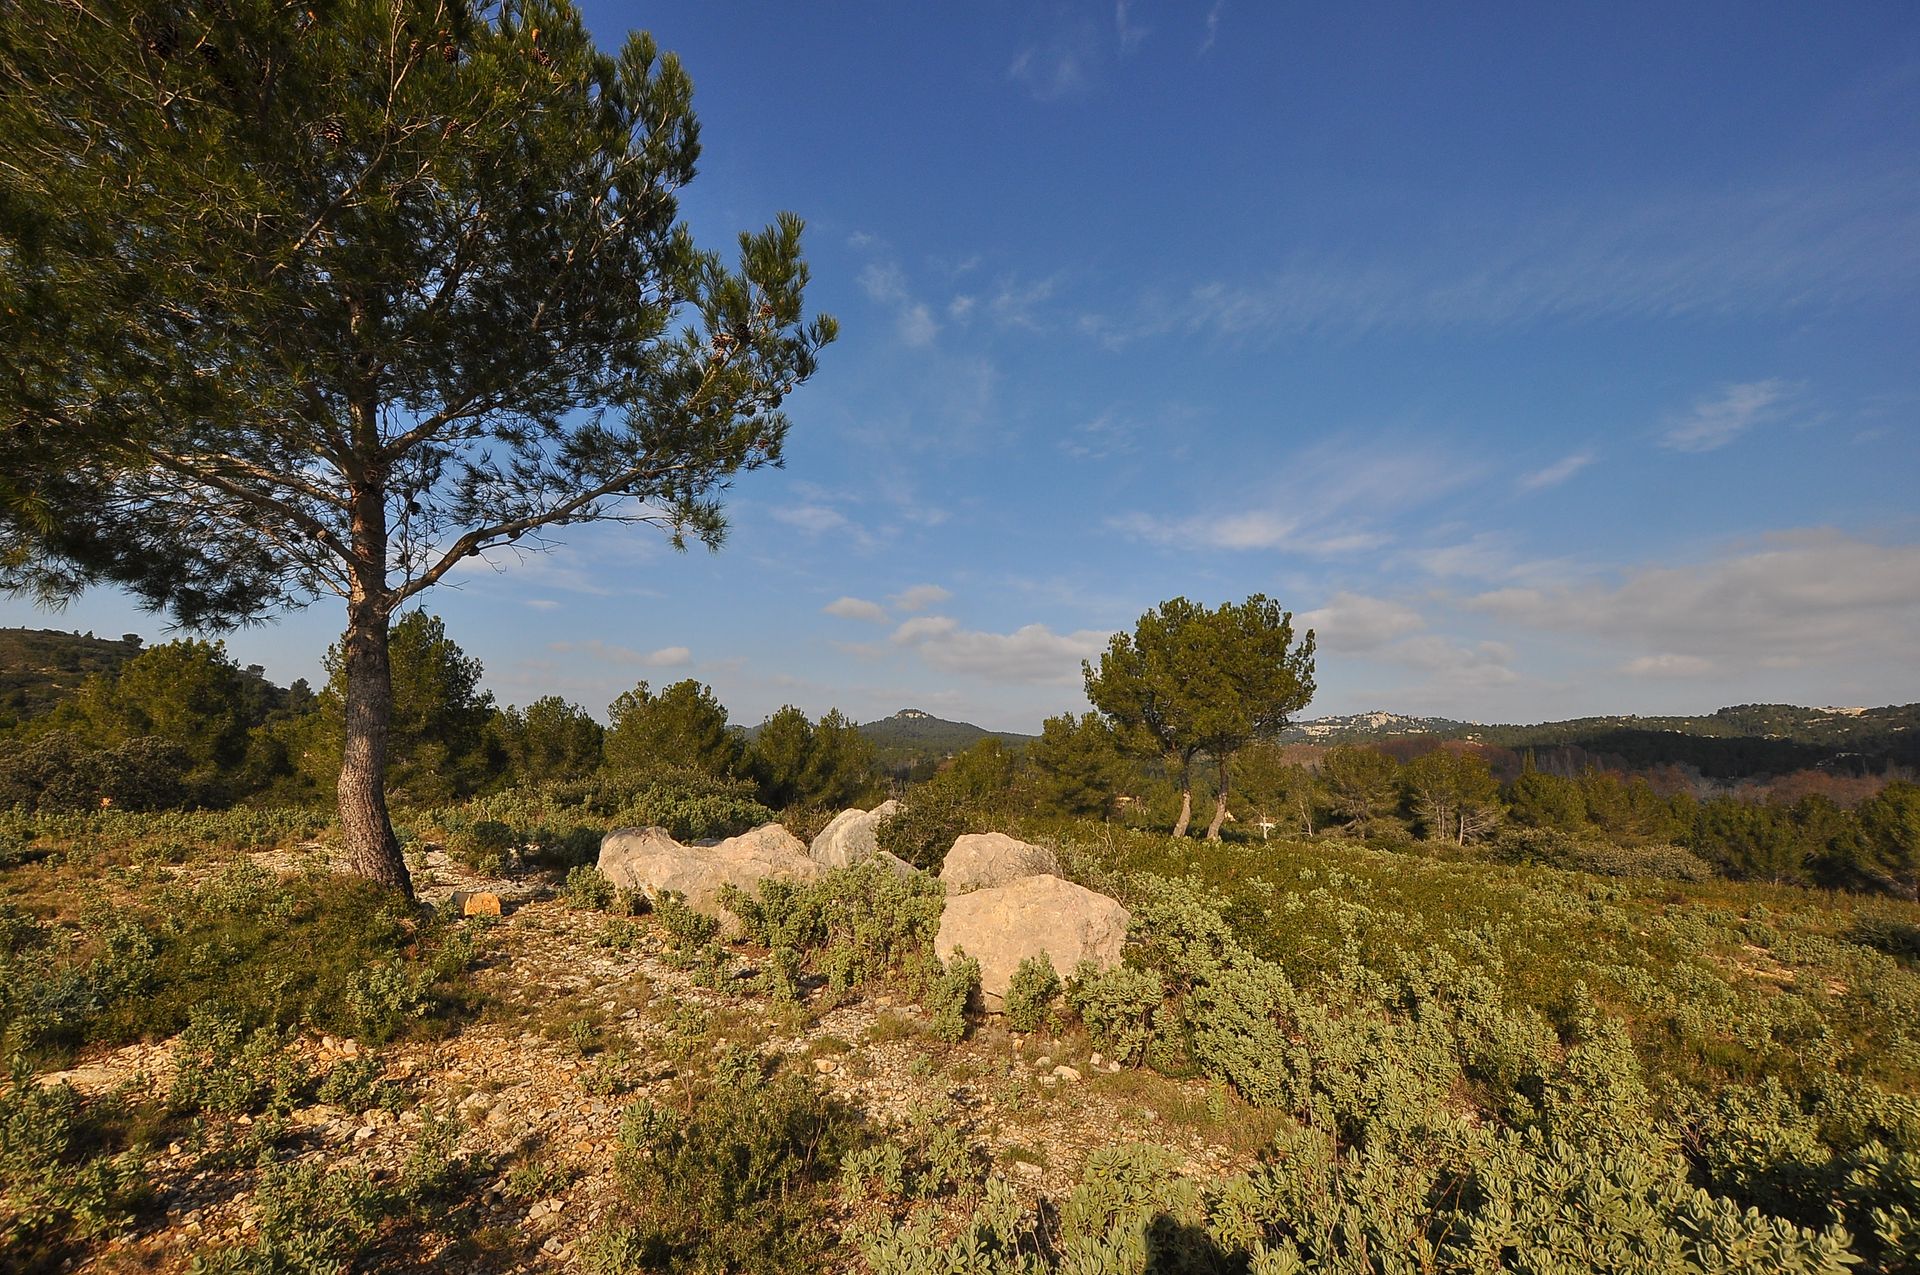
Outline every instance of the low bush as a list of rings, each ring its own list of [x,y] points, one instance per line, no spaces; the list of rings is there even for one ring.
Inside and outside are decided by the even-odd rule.
[[[1043,951],[1038,957],[1022,959],[1011,979],[1004,1006],[1005,1024],[1014,1031],[1034,1032],[1050,1019],[1054,1003],[1060,996],[1062,985],[1049,956]]]
[[[459,1008],[473,944],[463,927],[418,913],[399,895],[363,879],[309,874],[279,879],[243,859],[195,887],[167,886],[114,907],[86,913],[77,925],[18,919],[6,924],[7,942],[0,950],[0,1051],[56,1063],[87,1042],[115,1044],[173,1036],[199,1013],[220,1014],[245,1035],[259,1028],[310,1027],[376,1044]]]
[[[933,981],[926,998],[930,1017],[930,1030],[935,1039],[950,1043],[957,1043],[965,1038],[969,1029],[969,1017],[979,1001],[981,969],[978,961],[957,950],[940,976]]]
[[[10,1269],[61,1269],[65,1255],[77,1243],[123,1227],[146,1193],[141,1154],[120,1144],[107,1126],[113,1103],[97,1103],[88,1111],[70,1085],[40,1085],[26,1068],[16,1068],[0,1097],[0,1264]]]
[[[1136,1065],[1142,1061],[1153,1032],[1153,1017],[1165,995],[1158,976],[1122,965],[1103,971],[1089,962],[1082,962],[1065,989],[1066,1001],[1085,1027],[1095,1048],[1123,1065]]]
[[[938,972],[932,945],[946,897],[939,881],[925,876],[900,877],[876,862],[831,871],[812,884],[766,879],[753,895],[731,888],[722,891],[722,903],[739,918],[746,939],[769,948],[791,950],[806,968],[827,976],[832,991],[841,992],[866,981],[900,977],[918,988]]]
[[[666,1107],[646,1101],[629,1110],[622,1124],[616,1167],[622,1200],[587,1247],[587,1266],[598,1272],[738,1272],[751,1275],[826,1270],[834,1237],[826,1222],[836,1175],[858,1136],[856,1120],[803,1079],[785,1074],[767,1076],[764,1061],[736,1050],[722,1057],[713,1077],[693,1088],[681,1102]]]
[[[567,902],[574,908],[590,911],[603,911],[608,909],[614,900],[615,888],[611,880],[595,867],[580,865],[572,868],[568,873],[562,891]]]

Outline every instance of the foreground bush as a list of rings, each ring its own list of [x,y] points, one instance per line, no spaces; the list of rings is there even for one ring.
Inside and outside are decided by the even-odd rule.
[[[0,919],[0,1052],[45,1061],[61,1059],[84,1044],[164,1038],[184,1029],[196,1015],[234,1033],[309,1027],[379,1045],[418,1021],[455,1010],[472,950],[464,929],[418,912],[398,894],[358,878],[308,874],[280,879],[243,859],[194,887],[169,886],[116,909],[100,909],[79,927],[46,923],[15,913]]]
[[[590,1246],[589,1266],[597,1272],[741,1272],[751,1275],[826,1270],[834,1233],[824,1223],[843,1160],[856,1143],[856,1118],[835,1106],[806,1080],[784,1074],[767,1077],[762,1060],[737,1050],[724,1054],[713,1075],[680,1102],[665,1107],[643,1102],[630,1110],[623,1123],[616,1167],[624,1202]]]

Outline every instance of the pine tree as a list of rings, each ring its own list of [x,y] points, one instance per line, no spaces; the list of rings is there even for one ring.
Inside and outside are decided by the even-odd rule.
[[[345,745],[338,789],[342,834],[358,872],[411,889],[385,804],[391,688],[388,626],[406,603],[472,556],[542,547],[547,529],[616,518],[717,547],[725,532],[719,497],[734,474],[779,462],[787,423],[779,409],[834,333],[830,319],[807,320],[797,218],[742,237],[737,267],[695,246],[677,207],[700,150],[687,73],[639,33],[614,57],[597,49],[568,0],[344,0],[324,5],[104,0],[14,6],[0,35],[0,349],[0,587],[56,601],[109,581],[190,628],[220,629],[332,594],[344,603]]]

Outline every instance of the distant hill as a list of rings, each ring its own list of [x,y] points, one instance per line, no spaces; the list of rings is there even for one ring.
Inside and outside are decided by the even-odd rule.
[[[113,672],[143,650],[139,635],[128,634],[116,639],[101,639],[89,634],[21,628],[0,628],[0,730],[48,711],[73,694],[94,673]]]
[[[1890,767],[1920,767],[1920,704],[1871,708],[1748,704],[1692,716],[1603,716],[1527,725],[1487,725],[1377,712],[1319,718],[1291,725],[1283,741],[1332,744],[1427,736],[1465,740],[1538,754],[1541,765],[1574,771],[1588,764],[1632,770],[1668,765],[1688,766],[1711,778],[1733,779],[1817,769],[1849,773],[1879,773]]]
[[[1453,732],[1474,729],[1474,724],[1444,718],[1408,716],[1378,710],[1364,713],[1328,716],[1292,723],[1281,736],[1282,742],[1337,743],[1372,738],[1427,734],[1449,734]]]
[[[949,721],[917,709],[905,708],[884,719],[859,725],[859,731],[874,744],[879,759],[884,765],[893,766],[941,758],[964,751],[983,738],[996,738],[1015,748],[1023,747],[1035,737],[1011,732],[993,732],[969,723]]]

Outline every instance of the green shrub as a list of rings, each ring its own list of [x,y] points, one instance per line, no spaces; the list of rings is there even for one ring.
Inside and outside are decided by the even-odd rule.
[[[338,1275],[354,1267],[375,1239],[386,1203],[371,1177],[362,1169],[327,1170],[314,1163],[287,1165],[266,1163],[253,1196],[257,1227],[251,1242],[223,1249],[195,1260],[190,1268],[194,1275]]]
[[[837,993],[870,980],[901,977],[918,986],[938,972],[932,945],[946,897],[939,881],[918,874],[902,878],[875,861],[831,871],[816,882],[804,884],[767,878],[753,895],[729,888],[722,891],[722,902],[740,919],[744,935],[753,943],[795,951],[807,967],[828,976],[830,988]]]
[[[580,910],[605,911],[613,902],[615,891],[612,881],[596,867],[580,865],[572,868],[567,875],[562,892],[569,905]]]
[[[73,1088],[38,1084],[28,1070],[15,1069],[9,1087],[0,1092],[0,1262],[12,1269],[61,1269],[59,1255],[78,1242],[124,1227],[146,1190],[141,1157],[135,1152],[108,1148],[100,1120],[90,1118]]]
[[[978,1001],[981,971],[978,961],[957,950],[943,972],[931,985],[927,998],[931,1031],[936,1039],[949,1043],[957,1043],[965,1038],[969,1029],[969,1013]]]
[[[985,828],[977,804],[961,787],[936,778],[909,790],[896,814],[875,829],[877,846],[928,872],[936,872],[958,836]]]
[[[249,1033],[238,1018],[213,1008],[198,1011],[176,1044],[176,1071],[169,1098],[172,1107],[186,1113],[204,1111],[233,1115],[290,1110],[312,1081],[307,1069],[276,1030],[260,1026]]]
[[[1090,962],[1082,962],[1066,987],[1066,1000],[1087,1030],[1090,1040],[1099,1051],[1124,1065],[1136,1065],[1142,1060],[1153,1031],[1153,1017],[1165,994],[1159,979],[1146,971],[1119,966],[1103,971]]]
[[[712,1079],[696,1088],[683,1103],[665,1108],[646,1101],[627,1111],[615,1164],[623,1201],[587,1248],[588,1268],[601,1272],[810,1272],[825,1269],[833,1234],[827,1224],[829,1189],[856,1136],[855,1120],[801,1078],[785,1075],[766,1076],[759,1060],[737,1052],[723,1057]]]
[[[1043,951],[1039,956],[1023,959],[1013,974],[1004,1003],[1006,1025],[1017,1032],[1035,1032],[1049,1018],[1052,1007],[1062,990],[1061,982],[1048,955]]]
[[[174,1035],[201,1009],[229,1014],[245,1029],[309,1027],[378,1044],[420,1019],[455,1010],[473,944],[460,925],[421,919],[396,893],[357,878],[304,875],[281,880],[243,860],[191,890],[169,887],[129,902],[81,925],[10,924],[13,939],[0,952],[0,1046],[51,1063],[88,1042],[115,1044]]]
[[[462,832],[449,838],[448,848],[453,857],[473,872],[486,876],[497,876],[505,869],[513,852],[519,847],[520,839],[513,828],[504,822],[492,819],[482,819],[473,823]]]
[[[694,955],[712,942],[718,933],[720,924],[717,919],[697,911],[685,902],[683,896],[674,891],[663,891],[653,900],[654,912],[677,951],[684,956]]]

